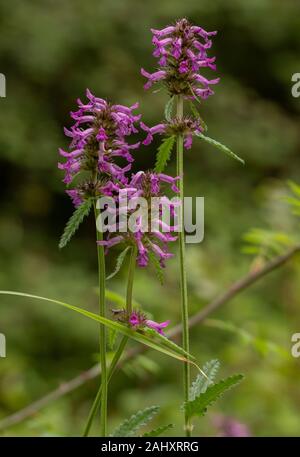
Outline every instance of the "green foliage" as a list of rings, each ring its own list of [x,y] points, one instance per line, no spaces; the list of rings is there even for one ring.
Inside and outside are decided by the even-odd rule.
[[[140,411],[133,415],[128,419],[121,423],[119,427],[113,432],[112,437],[130,437],[134,436],[137,431],[151,421],[153,417],[157,414],[159,410],[159,406],[152,406]]]
[[[204,416],[206,412],[208,407],[224,394],[224,392],[236,385],[243,379],[243,375],[239,374],[227,378],[219,382],[208,387],[204,393],[202,393],[193,400],[186,403],[185,408],[186,412],[190,418],[194,416]]]
[[[170,97],[165,106],[165,117],[168,122],[170,122],[172,119],[172,115],[174,107],[175,97],[176,96],[171,96],[173,97]]]
[[[226,146],[219,142],[211,138],[206,136],[199,132],[195,134],[197,135],[196,136],[208,143],[212,145],[223,152],[228,155],[232,158],[238,161],[244,165],[245,164],[244,160],[237,155]]]
[[[160,365],[150,356],[143,355],[139,355],[128,362],[122,367],[123,372],[130,378],[137,380],[139,378],[142,380],[147,378],[150,375],[157,375],[160,371]]]
[[[202,368],[202,373],[198,373],[196,380],[192,384],[190,388],[189,400],[192,401],[201,394],[205,393],[205,392],[210,384],[213,384],[213,382],[219,369],[220,365],[219,361],[216,359],[207,362]]]
[[[76,208],[66,225],[63,233],[60,240],[59,244],[59,248],[61,249],[66,246],[79,227],[85,217],[89,214],[93,204],[93,200],[91,198],[84,201],[80,206]]]
[[[84,89],[89,86],[96,95],[124,105],[139,98],[146,124],[153,125],[163,113],[161,107],[166,98],[165,91],[155,95],[143,91],[139,67],[152,71],[155,60],[152,55],[150,26],[161,27],[187,14],[195,24],[223,32],[215,39],[217,63],[222,66],[221,83],[215,87],[216,95],[197,106],[217,138],[221,139],[250,164],[241,174],[229,160],[216,160],[215,153],[205,154],[193,148],[185,157],[186,190],[192,195],[205,195],[209,198],[206,241],[188,250],[191,313],[198,309],[219,290],[247,270],[249,260],[238,253],[241,230],[268,222],[271,217],[283,223],[276,229],[284,231],[292,219],[282,218],[277,187],[289,177],[300,184],[299,124],[300,100],[291,96],[291,75],[299,69],[300,42],[299,35],[299,2],[266,0],[253,2],[192,1],[187,4],[179,0],[135,2],[137,16],[132,16],[133,2],[128,0],[116,2],[92,0],[88,2],[75,1],[72,9],[69,1],[61,0],[57,9],[52,2],[0,2],[1,31],[0,52],[3,72],[7,74],[7,99],[2,98],[0,142],[1,146],[2,200],[0,227],[0,266],[2,287],[19,290],[31,289],[50,297],[65,297],[69,303],[82,303],[87,309],[96,305],[94,287],[96,279],[93,230],[77,240],[64,255],[56,256],[58,223],[63,228],[67,205],[61,171],[56,170],[57,148],[69,143],[63,134],[62,125],[71,125],[67,111],[76,109],[75,98],[80,97],[85,102]],[[89,355],[97,349],[97,327],[93,333],[88,318],[68,326],[71,313],[64,313],[53,307],[26,303],[25,309],[3,296],[0,308],[0,331],[9,333],[9,358],[0,360],[1,393],[1,417],[16,411],[36,399],[49,388],[87,367]],[[207,360],[217,357],[242,370],[251,370],[245,395],[238,391],[224,399],[226,411],[244,419],[253,435],[299,435],[299,377],[295,376],[295,359],[282,360],[274,354],[262,360],[254,354],[251,348],[232,340],[231,335],[216,329],[201,327],[201,331],[193,331],[193,347]],[[270,335],[276,343],[285,343],[300,316],[299,297],[299,262],[294,261],[288,275],[285,267],[263,279],[259,287],[250,288],[222,309],[222,318],[245,324],[256,335]],[[45,432],[72,435],[80,432],[89,387],[82,386],[79,395],[67,395],[24,422],[7,430],[8,435],[39,435]],[[144,301],[155,317],[170,318],[174,324],[178,319],[178,279],[175,262],[171,261],[165,271],[167,287],[162,288],[154,275],[137,274],[135,282],[136,299]],[[178,367],[175,362],[152,380],[146,395],[150,405],[156,404],[157,395],[164,397],[164,408],[170,421],[181,394],[178,384]],[[144,389],[136,389],[136,381],[129,379],[125,383],[113,382],[110,387],[112,397],[122,397],[123,417],[129,417],[130,397],[135,389],[135,401],[144,402]],[[156,151],[153,144],[134,153],[140,168],[149,167]],[[217,434],[209,418],[201,420],[201,436]],[[252,402],[259,398],[263,404],[259,422]],[[262,205],[265,193],[273,199],[272,208]],[[112,280],[114,291],[125,294],[118,280]],[[43,336],[43,357],[34,356]],[[182,430],[180,421],[176,421],[175,435],[179,436]],[[122,84],[118,84],[120,69],[116,61],[122,61]],[[116,423],[121,422],[120,411],[114,410]],[[108,260],[109,273],[116,266]],[[271,395],[269,384],[279,395]],[[26,53],[23,45],[26,36]]]
[[[160,264],[159,260],[155,254],[154,255],[153,251],[149,250],[148,255],[150,262],[151,262],[155,269],[156,275],[161,285],[163,285],[164,281],[164,271]]]
[[[117,259],[115,270],[105,279],[107,280],[112,279],[120,270],[122,266],[128,252],[130,251],[131,247],[132,246],[127,246],[119,255]]]
[[[288,184],[290,189],[293,194],[293,197],[290,196],[286,197],[286,200],[291,206],[293,214],[300,216],[300,186],[294,182],[293,181],[289,181]]]
[[[156,159],[155,170],[158,174],[159,173],[163,172],[170,158],[175,141],[175,135],[172,135],[172,136],[164,138],[161,144],[158,149]]]
[[[144,437],[155,437],[159,436],[166,431],[172,429],[174,426],[174,424],[167,424],[169,425],[162,426],[155,429],[142,435]]]
[[[287,360],[290,355],[289,351],[286,348],[275,343],[275,342],[252,334],[239,326],[227,321],[214,319],[205,319],[204,324],[206,326],[217,329],[222,330],[226,332],[230,332],[238,336],[244,344],[250,344],[260,355],[265,356],[271,353],[275,354]]]
[[[286,248],[292,246],[295,242],[292,236],[287,234],[287,233],[264,229],[257,228],[253,228],[246,233],[243,237],[243,239],[247,244],[242,248],[242,252],[246,254],[254,255],[259,256],[263,258],[269,258],[275,255],[279,255],[283,253]]]

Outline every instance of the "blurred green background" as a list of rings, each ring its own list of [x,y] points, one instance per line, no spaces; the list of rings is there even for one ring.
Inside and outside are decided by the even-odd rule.
[[[56,169],[58,147],[68,145],[61,128],[70,125],[69,112],[88,87],[99,96],[127,105],[139,99],[145,122],[151,125],[162,119],[166,94],[144,93],[140,67],[151,71],[156,63],[152,55],[150,27],[160,28],[183,15],[208,30],[219,30],[213,48],[222,82],[216,87],[216,95],[203,104],[201,112],[209,127],[208,135],[228,145],[247,161],[244,168],[209,146],[197,142],[185,155],[186,195],[205,196],[205,239],[202,244],[188,246],[188,259],[191,314],[197,311],[251,267],[252,259],[241,253],[243,233],[252,227],[294,231],[297,227],[282,199],[287,179],[300,180],[299,135],[300,100],[291,96],[291,75],[300,71],[300,4],[292,0],[213,0],[158,0],[70,1],[33,0],[25,2],[0,0],[0,71],[7,76],[7,97],[0,99],[0,161],[1,195],[0,231],[0,288],[26,291],[64,300],[97,312],[97,298],[94,292],[97,276],[93,220],[86,221],[69,246],[60,252],[57,244],[65,223],[71,214],[72,206],[64,191],[61,173]],[[246,424],[252,435],[300,435],[299,360],[290,357],[291,334],[300,331],[300,262],[294,262],[269,276],[236,298],[214,316],[249,332],[255,337],[252,345],[236,333],[205,326],[192,329],[192,350],[201,364],[212,358],[220,358],[222,376],[242,371],[247,379],[214,406],[206,417],[196,421],[195,435],[219,435],[215,419],[219,413]],[[0,419],[23,407],[97,362],[97,325],[49,304],[2,296],[0,300],[0,331],[7,337],[7,359],[0,359]],[[181,366],[176,362],[149,351],[147,358],[131,363],[110,384],[110,427],[140,408],[155,404],[163,407],[155,424],[177,422],[172,434],[181,434]],[[99,382],[95,380],[51,404],[27,421],[5,431],[3,435],[76,435],[81,433]],[[173,324],[180,322],[177,258],[168,263],[165,287],[159,284],[153,271],[139,270],[135,285],[135,297],[158,321],[170,318]],[[157,143],[136,153],[136,169],[153,167]],[[111,282],[110,288],[124,294],[125,267]],[[269,340],[284,349],[270,348]],[[174,162],[167,171],[174,173]]]

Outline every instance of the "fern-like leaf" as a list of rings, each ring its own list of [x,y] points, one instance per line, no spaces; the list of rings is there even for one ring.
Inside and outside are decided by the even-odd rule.
[[[189,396],[189,400],[192,401],[201,394],[205,393],[207,389],[213,382],[220,366],[220,362],[216,359],[212,359],[214,360],[209,361],[203,366],[202,371],[205,373],[206,377],[201,373],[199,373],[196,379],[192,384],[190,390]]]
[[[175,97],[173,95],[172,98],[171,96],[165,106],[165,117],[168,122],[170,122],[172,119],[172,114],[174,106]]]
[[[157,437],[159,436],[166,431],[172,428],[174,428],[174,424],[169,424],[164,426],[158,427],[158,428],[146,433],[141,436],[145,437]]]
[[[137,431],[142,427],[146,425],[154,416],[159,410],[159,406],[153,406],[137,412],[134,416],[133,414],[129,419],[127,419],[113,432],[112,437],[130,437],[134,436]]]
[[[159,173],[163,172],[170,158],[175,141],[175,135],[174,135],[164,138],[160,146],[159,146],[156,158],[155,172]]]
[[[297,216],[300,216],[300,186],[294,182],[289,180],[288,184],[290,189],[294,196],[288,196],[284,199],[291,205],[292,210],[292,213]]]
[[[150,261],[154,267],[155,269],[156,275],[161,285],[163,285],[164,281],[164,272],[156,255],[150,250],[149,249],[148,256]]]
[[[108,280],[113,278],[120,270],[122,266],[128,252],[131,248],[131,246],[127,246],[119,255],[117,259],[115,270],[106,278]]]
[[[65,247],[79,227],[85,217],[87,217],[91,209],[93,203],[93,199],[87,199],[79,206],[75,210],[66,225],[63,233],[60,240],[59,245],[59,249]]]
[[[245,164],[244,160],[234,153],[228,147],[217,141],[211,138],[206,136],[199,132],[198,131],[195,135],[206,142],[212,145],[223,152],[244,165]]]
[[[220,397],[222,396],[224,392],[240,382],[243,378],[244,375],[238,374],[221,381],[208,387],[205,393],[201,394],[191,401],[185,403],[185,411],[189,417],[198,416],[204,416],[206,412],[208,407],[213,403]]]
[[[245,234],[244,234],[243,238],[246,244],[242,249],[242,253],[253,255],[259,255],[263,258],[270,258],[274,255],[279,255],[283,253],[286,248],[292,246],[295,242],[292,236],[284,232],[263,229],[257,228],[252,228]]]
[[[300,185],[299,185],[292,181],[288,181],[288,184],[291,191],[300,199]]]

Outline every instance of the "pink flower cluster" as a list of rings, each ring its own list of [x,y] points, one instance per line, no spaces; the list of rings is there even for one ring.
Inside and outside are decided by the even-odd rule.
[[[67,160],[63,163],[59,163],[57,166],[65,172],[64,182],[69,185],[76,175],[83,171],[88,171],[95,175],[99,173],[110,178],[125,182],[125,173],[130,170],[133,159],[130,151],[139,147],[140,143],[128,144],[126,137],[138,132],[135,124],[140,120],[141,116],[132,113],[138,107],[137,103],[130,107],[119,105],[112,105],[103,99],[96,97],[87,89],[86,93],[88,100],[87,104],[78,99],[78,105],[79,109],[75,112],[71,112],[71,116],[75,123],[70,129],[65,128],[65,132],[66,136],[71,138],[69,150],[59,149],[60,155]],[[114,162],[116,156],[125,159],[126,165],[121,167]],[[71,196],[75,197],[75,202],[78,202],[76,193],[72,192]]]
[[[211,37],[216,35],[217,31],[207,32],[201,27],[191,25],[187,19],[181,19],[174,24],[161,30],[151,29],[153,36],[152,42],[155,48],[153,54],[158,60],[159,69],[153,73],[149,73],[141,68],[142,75],[148,79],[144,87],[147,90],[155,83],[162,81],[166,86],[170,94],[182,94],[192,99],[198,98],[205,99],[214,93],[210,86],[219,83],[219,78],[209,80],[198,72],[203,68],[209,68],[216,71],[215,57],[210,57],[206,54],[212,45]]]
[[[177,237],[173,235],[177,228],[172,223],[168,224],[162,220],[161,216],[162,212],[161,207],[153,218],[151,212],[153,197],[160,197],[160,203],[169,208],[171,216],[174,215],[175,208],[180,204],[178,199],[171,200],[162,193],[162,187],[165,183],[170,186],[173,192],[178,193],[179,191],[176,185],[178,179],[162,173],[146,172],[140,171],[132,176],[128,183],[121,188],[110,182],[102,189],[106,195],[114,198],[117,204],[122,210],[122,217],[121,222],[113,219],[112,224],[118,228],[117,233],[109,233],[107,239],[102,241],[98,241],[98,244],[106,247],[108,251],[111,247],[121,243],[125,243],[131,245],[136,245],[138,254],[137,261],[139,266],[144,267],[148,265],[150,251],[158,258],[162,267],[166,266],[164,261],[173,256],[168,250],[168,243],[176,241]],[[131,230],[121,231],[121,224],[124,224],[124,214],[126,218],[126,228],[128,220],[135,210],[135,201],[139,204],[138,199],[142,197],[148,203],[144,213],[137,217]],[[121,200],[126,198],[125,205]],[[151,221],[148,220],[152,217]]]
[[[184,137],[184,145],[185,149],[191,149],[193,140],[193,135],[198,133],[202,133],[204,129],[200,118],[194,119],[185,116],[182,120],[174,119],[169,122],[160,123],[151,127],[146,126],[143,122],[140,123],[141,129],[148,133],[144,141],[143,139],[143,145],[149,145],[153,140],[153,136],[156,134],[164,134],[167,136],[175,135],[180,132]]]

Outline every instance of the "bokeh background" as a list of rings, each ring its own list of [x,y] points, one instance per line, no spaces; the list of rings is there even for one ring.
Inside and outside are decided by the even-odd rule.
[[[94,289],[97,279],[93,220],[86,221],[69,246],[60,252],[57,246],[64,225],[72,212],[72,206],[64,191],[61,174],[57,169],[58,147],[68,145],[61,128],[69,125],[69,112],[88,87],[99,96],[127,105],[139,100],[145,122],[151,125],[162,119],[166,94],[144,93],[140,67],[152,71],[153,63],[150,27],[159,28],[183,16],[209,30],[219,30],[213,49],[221,79],[214,96],[202,105],[201,112],[209,127],[209,135],[225,143],[246,160],[246,166],[242,167],[209,146],[197,142],[185,155],[186,193],[205,197],[205,239],[202,244],[187,246],[191,313],[196,312],[234,281],[253,267],[253,259],[242,253],[243,234],[253,227],[297,233],[297,224],[283,200],[287,179],[299,180],[299,126],[300,100],[291,96],[291,75],[300,71],[300,4],[292,0],[213,0],[153,0],[146,2],[138,0],[74,0],[6,1],[0,0],[0,70],[7,78],[7,97],[0,99],[0,171],[1,193],[0,234],[0,288],[26,291],[64,300],[96,312],[97,300]],[[245,381],[214,406],[206,417],[196,421],[195,435],[220,435],[220,417],[245,424],[253,436],[300,435],[300,361],[290,356],[291,335],[300,330],[300,261],[282,268],[236,298],[212,317],[249,333],[252,338],[242,338],[239,332],[204,325],[191,331],[192,351],[201,363],[215,357],[221,361],[221,377],[240,371],[246,375]],[[0,419],[23,407],[97,362],[97,325],[53,305],[16,298],[0,296],[0,331],[7,337],[7,359],[0,359]],[[176,426],[170,434],[181,435],[181,368],[177,362],[150,352],[146,356],[128,364],[110,384],[110,428],[138,409],[160,403],[162,410],[155,424],[175,422]],[[82,430],[99,382],[94,380],[43,409],[28,420],[1,433],[5,435],[79,435]],[[168,263],[164,288],[159,284],[153,270],[137,272],[134,297],[159,321],[169,317],[174,324],[180,320],[178,267],[176,258]],[[136,153],[136,169],[153,167],[158,141]],[[124,294],[125,267],[109,285],[111,289]],[[167,170],[174,173],[174,162]],[[92,432],[97,435],[97,423]]]

